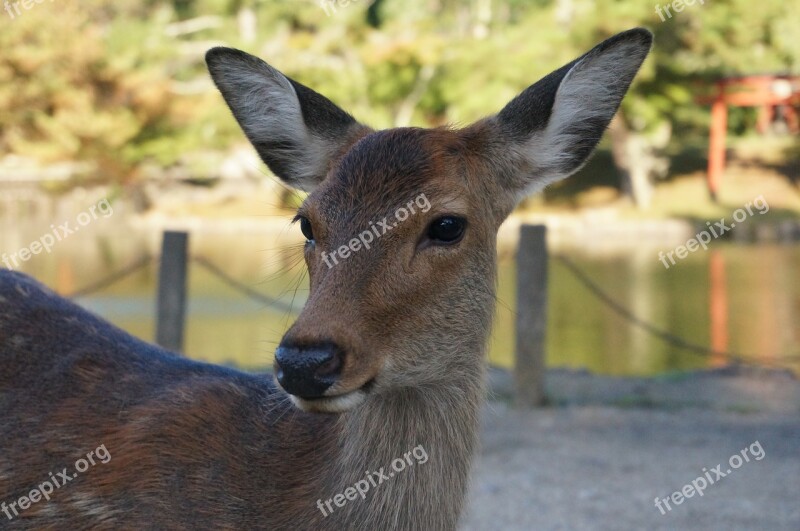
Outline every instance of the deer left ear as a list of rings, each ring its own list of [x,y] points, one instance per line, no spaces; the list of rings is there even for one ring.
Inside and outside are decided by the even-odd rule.
[[[351,116],[322,95],[286,76],[262,60],[236,49],[218,47],[210,50],[205,57],[212,77],[236,119],[262,159],[275,174],[290,186],[310,192],[325,178],[332,160],[370,129],[360,124]]]
[[[500,113],[488,121],[498,129],[502,145],[507,151],[503,159],[512,161],[513,168],[504,172],[502,186],[512,192],[518,199],[572,174],[583,166],[599,142],[651,47],[652,35],[647,29],[637,28],[619,34],[603,42],[581,57],[548,75],[527,89],[506,105]]]

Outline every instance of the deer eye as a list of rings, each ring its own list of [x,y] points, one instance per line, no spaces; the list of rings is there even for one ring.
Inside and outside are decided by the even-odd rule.
[[[428,226],[427,237],[435,243],[444,244],[452,244],[458,242],[463,236],[466,226],[466,220],[462,218],[454,216],[445,216],[435,220]]]
[[[314,241],[314,237],[312,229],[311,223],[308,218],[304,217],[299,217],[301,231],[304,236],[309,242]]]

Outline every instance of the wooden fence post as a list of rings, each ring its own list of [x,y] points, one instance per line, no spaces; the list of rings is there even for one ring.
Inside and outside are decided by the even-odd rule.
[[[186,299],[188,248],[188,234],[184,232],[165,231],[163,235],[162,248],[158,282],[158,298],[156,318],[156,341],[160,346],[175,352],[182,352],[184,335]]]
[[[514,375],[517,405],[524,408],[538,407],[545,403],[545,361],[547,317],[547,276],[548,257],[546,243],[546,227],[542,225],[522,225],[517,256],[516,346],[515,353],[516,357]]]

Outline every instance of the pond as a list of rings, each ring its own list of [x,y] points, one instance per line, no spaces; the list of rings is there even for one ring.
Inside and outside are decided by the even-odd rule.
[[[564,254],[612,299],[638,318],[692,343],[750,355],[765,363],[800,368],[800,281],[800,245],[740,244],[718,242],[707,252],[694,253],[667,271],[658,259],[658,249],[636,247],[607,257],[572,251]],[[699,355],[667,343],[614,311],[585,287],[559,259],[550,257],[549,304],[547,334],[547,364],[553,367],[584,368],[596,373],[611,375],[657,375],[724,364],[722,356]],[[194,262],[190,268],[189,297],[185,350],[193,358],[260,371],[271,364],[273,350],[293,318],[293,313],[274,309],[247,298]],[[263,234],[210,234],[192,242],[192,253],[216,264],[230,276],[260,292],[275,297],[300,309],[309,293],[298,246],[267,250]],[[145,239],[118,231],[104,235],[89,232],[60,243],[50,254],[35,256],[20,268],[65,294],[90,284],[124,267],[146,252]],[[154,262],[126,278],[78,301],[84,306],[142,339],[153,341],[157,266]],[[511,258],[500,261],[496,323],[491,337],[490,363],[504,368],[513,366],[515,287],[515,264]],[[36,236],[21,236],[10,228],[3,231],[0,252],[8,252]],[[793,355],[792,363],[781,357]]]

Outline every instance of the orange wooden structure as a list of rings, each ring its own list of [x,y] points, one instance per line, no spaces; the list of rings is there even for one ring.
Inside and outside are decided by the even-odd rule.
[[[792,132],[796,133],[800,132],[800,123],[796,107],[800,106],[800,76],[780,75],[759,75],[723,78],[715,83],[716,92],[713,96],[700,98],[699,103],[711,104],[711,119],[707,179],[710,196],[716,201],[725,165],[725,152],[728,106],[747,107],[759,107],[757,128],[760,133],[765,132],[775,115],[777,109],[781,110],[783,118]]]
[[[725,256],[717,249],[712,249],[709,258],[709,303],[710,325],[711,347],[714,353],[710,358],[710,366],[715,367],[723,366],[730,361],[722,353],[729,349],[729,337],[728,326],[729,320]]]

